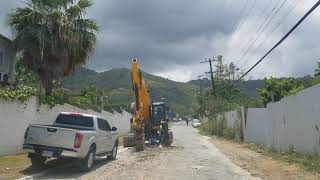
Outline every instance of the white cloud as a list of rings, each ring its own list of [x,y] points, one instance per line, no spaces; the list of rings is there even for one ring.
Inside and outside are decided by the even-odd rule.
[[[241,56],[248,46],[258,35],[258,28],[278,1],[260,0],[262,1],[248,0],[250,8],[255,1],[256,3],[254,7],[248,15],[245,22],[240,26],[234,26],[241,21],[241,10],[246,0],[237,1],[213,0],[192,1],[178,0],[174,1],[168,0],[159,1],[141,0],[132,1],[128,0],[121,1],[115,0],[106,1],[102,0],[95,0],[96,3],[89,12],[88,15],[96,19],[101,26],[102,30],[98,36],[97,53],[91,58],[88,67],[101,71],[119,67],[130,67],[130,59],[136,57],[141,59],[141,66],[144,71],[163,76],[167,78],[179,81],[187,81],[192,79],[208,70],[208,66],[198,63],[206,58],[223,54],[227,62],[233,61],[245,70],[251,66],[271,48],[302,16],[317,0],[292,0],[287,2],[246,56],[240,61]],[[247,77],[262,78],[266,76],[302,76],[313,73],[316,61],[320,59],[319,48],[320,50],[318,30],[320,26],[320,10],[317,9],[286,41],[273,52],[255,69]],[[5,22],[6,15],[10,8],[16,7],[19,1],[0,0],[0,33],[10,36],[10,32]],[[297,4],[297,6],[273,34],[268,34],[286,14],[286,13]],[[256,48],[261,42],[262,45]]]

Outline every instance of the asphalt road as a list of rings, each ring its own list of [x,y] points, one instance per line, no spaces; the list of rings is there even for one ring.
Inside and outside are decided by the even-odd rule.
[[[72,163],[51,169],[41,174],[37,179],[133,179],[138,180],[153,179],[174,180],[178,179],[185,180],[204,180],[208,179],[213,180],[233,179],[237,180],[244,179],[260,179],[256,177],[253,177],[246,171],[235,165],[211,143],[209,142],[207,138],[198,134],[196,129],[186,125],[183,121],[174,125],[172,128],[174,135],[174,142],[172,146],[168,148],[154,147],[149,147],[143,152],[136,152],[131,149],[125,148],[121,148],[118,157],[115,161],[98,161],[93,171],[86,173],[81,173],[74,167]]]

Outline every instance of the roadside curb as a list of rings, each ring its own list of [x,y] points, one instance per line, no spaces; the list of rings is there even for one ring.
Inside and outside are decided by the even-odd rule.
[[[33,180],[34,179],[33,176],[27,176],[25,177],[23,177],[15,180]]]
[[[38,178],[42,176],[46,173],[47,173],[48,170],[45,170],[45,171],[35,174],[28,176],[26,176],[15,180],[33,180]]]

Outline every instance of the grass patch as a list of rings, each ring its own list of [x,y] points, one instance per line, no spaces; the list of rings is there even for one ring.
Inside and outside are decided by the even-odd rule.
[[[199,130],[200,134],[205,135],[216,135],[216,123],[213,121],[209,121],[202,123],[200,127],[199,126]]]
[[[122,135],[118,135],[118,145],[123,146],[123,142],[124,136],[127,134],[120,134]]]
[[[314,172],[319,173],[320,173],[320,156],[318,155],[304,154],[296,152],[295,152],[294,148],[289,148],[289,150],[284,152],[280,152],[269,146],[263,145],[258,145],[252,143],[248,145],[249,148],[254,150],[258,152],[272,157],[279,160],[282,160],[289,163],[295,163],[301,165],[305,170]]]
[[[227,129],[223,129],[222,136],[228,139],[234,139],[235,137],[235,130],[232,128],[225,128]]]
[[[4,156],[0,157],[0,179],[14,179],[23,176],[23,175],[20,171],[30,166],[30,161],[27,156],[27,154],[18,154],[20,155]]]
[[[0,157],[0,169],[10,168],[9,169],[18,165],[21,164],[28,162],[29,162],[29,160],[27,156],[27,154],[18,154],[20,155],[4,156]],[[1,173],[1,170],[0,171]]]

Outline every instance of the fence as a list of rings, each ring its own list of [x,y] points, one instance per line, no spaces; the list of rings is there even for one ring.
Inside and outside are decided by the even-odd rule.
[[[38,105],[37,97],[31,97],[27,103],[15,102],[11,102],[3,100],[0,100],[0,120],[1,124],[0,129],[0,155],[7,155],[20,153],[22,148],[24,133],[26,129],[29,124],[52,124],[60,112],[78,112],[82,113],[93,114],[103,117],[107,119],[111,125],[117,127],[119,134],[123,134],[127,133],[130,129],[130,120],[131,116],[128,112],[124,111],[121,113],[115,112],[111,113],[104,111],[100,113],[93,111],[89,110],[85,110],[72,106],[68,104],[61,105],[57,105],[51,108],[46,105]]]
[[[304,90],[296,95],[287,97],[275,103],[269,103],[266,108],[250,108],[243,112],[244,116],[241,118],[242,124],[242,129],[244,136],[244,140],[247,142],[269,145],[279,150],[284,151],[290,148],[294,148],[296,151],[304,153],[320,153],[320,85],[317,85]],[[226,118],[227,126],[231,127],[234,126],[234,119],[231,115],[235,112],[227,112]]]

